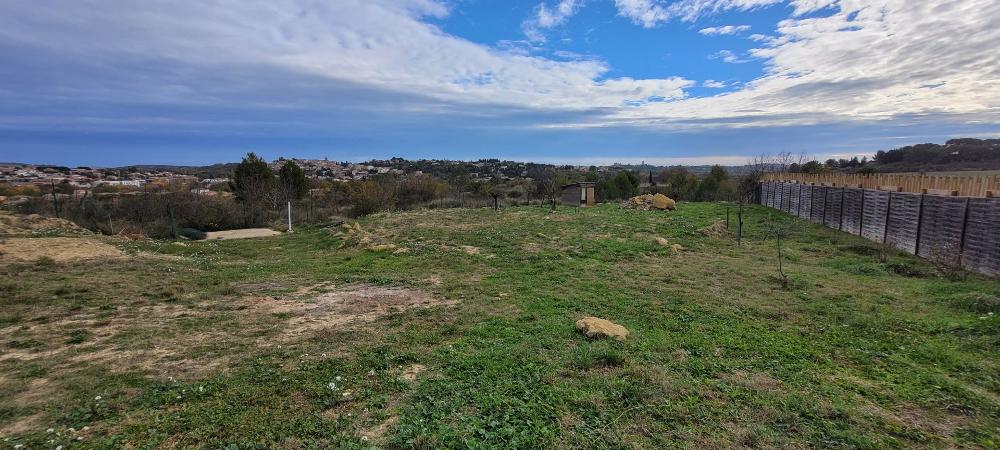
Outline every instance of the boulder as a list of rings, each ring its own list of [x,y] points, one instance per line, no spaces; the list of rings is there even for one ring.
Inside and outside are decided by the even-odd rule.
[[[586,317],[576,321],[576,329],[582,332],[589,338],[597,339],[604,338],[613,338],[619,341],[624,341],[630,333],[625,327],[607,320],[595,317]]]
[[[658,193],[652,196],[651,201],[654,208],[661,210],[672,210],[676,209],[676,202],[672,199],[662,194]]]

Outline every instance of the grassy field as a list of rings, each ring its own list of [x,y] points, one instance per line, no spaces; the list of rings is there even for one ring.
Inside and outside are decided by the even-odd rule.
[[[896,254],[880,263],[873,243],[759,207],[749,208],[743,246],[724,234],[700,231],[725,217],[725,205],[687,202],[671,213],[628,211],[613,205],[550,212],[543,208],[425,210],[369,216],[349,232],[314,227],[274,238],[189,243],[108,241],[126,255],[90,261],[13,261],[0,254],[0,445],[31,448],[82,447],[460,447],[717,448],[750,447],[932,448],[1000,446],[1000,281],[976,276],[949,282],[917,258]],[[631,330],[628,341],[589,340],[574,330],[574,320],[591,315],[613,320]],[[770,216],[794,230],[785,247],[788,288],[776,279],[775,240],[765,240],[762,225]]]

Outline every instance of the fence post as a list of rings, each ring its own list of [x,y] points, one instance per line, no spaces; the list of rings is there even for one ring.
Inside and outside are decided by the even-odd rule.
[[[920,194],[920,199],[917,210],[916,229],[915,240],[914,255],[919,256],[920,240],[920,235],[922,219],[922,213],[925,194]]]
[[[861,195],[860,214],[858,228],[858,235],[863,237],[863,228],[864,212],[865,190],[862,183],[861,188]]]
[[[842,188],[841,200],[840,211],[840,221],[838,226],[838,230],[843,231],[843,223],[844,213],[846,190],[846,186]]]
[[[886,209],[884,226],[882,243],[885,244],[887,241],[887,235],[889,226],[889,222],[891,215],[891,209],[892,191],[887,192],[888,196]]]
[[[965,205],[963,215],[963,220],[960,235],[959,246],[958,263],[959,267],[963,267],[964,248],[966,235],[966,230],[969,217],[969,209],[971,202],[971,197],[966,197]]]
[[[829,189],[826,189],[826,186],[823,186],[824,197],[822,214],[821,223],[826,226],[825,218],[826,216],[826,212],[829,208]]]

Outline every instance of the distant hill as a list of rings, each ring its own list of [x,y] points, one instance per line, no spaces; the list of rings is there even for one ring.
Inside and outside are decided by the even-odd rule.
[[[203,179],[210,178],[225,178],[230,177],[238,163],[221,163],[204,166],[184,166],[162,165],[133,165],[114,168],[119,170],[134,171],[159,171],[170,172],[179,174],[196,176]]]
[[[1000,170],[1000,139],[987,139],[961,138],[948,140],[945,144],[926,143],[908,146],[886,151],[877,152],[873,161],[873,166],[880,172],[952,171],[971,170]]]

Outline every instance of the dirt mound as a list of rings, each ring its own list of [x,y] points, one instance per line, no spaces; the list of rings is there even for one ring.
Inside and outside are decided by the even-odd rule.
[[[28,215],[23,215],[15,214],[5,211],[0,211],[0,235],[27,235],[52,234],[90,234],[89,231],[68,220],[41,216],[36,214]]]
[[[12,238],[0,241],[0,261],[36,261],[42,258],[48,258],[57,262],[104,258],[121,258],[126,256],[121,250],[108,244],[92,239],[61,237],[50,237],[48,238]]]
[[[658,194],[645,194],[633,197],[623,202],[621,206],[625,208],[646,211],[655,210],[659,210],[663,211],[676,209],[676,202],[665,195],[657,193]]]
[[[700,233],[706,236],[713,237],[722,237],[728,235],[729,230],[724,220],[720,220],[715,222],[708,226],[699,229]]]

